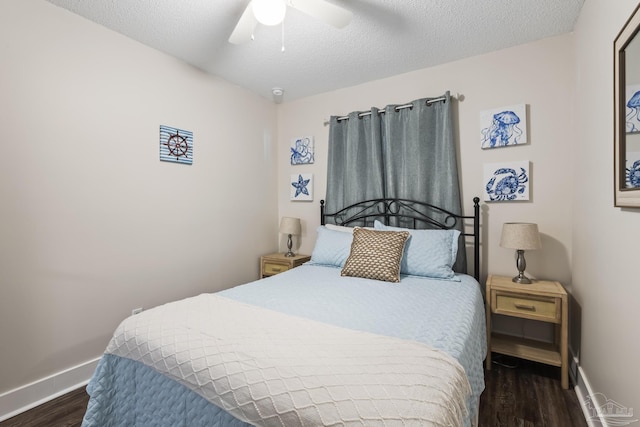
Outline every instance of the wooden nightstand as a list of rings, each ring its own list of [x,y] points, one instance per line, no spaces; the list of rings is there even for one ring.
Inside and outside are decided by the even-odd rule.
[[[568,389],[568,303],[567,294],[560,282],[552,281],[535,280],[529,285],[513,283],[510,277],[490,275],[486,282],[486,309],[487,343],[488,352],[486,360],[486,369],[491,370],[491,351],[560,367],[561,371],[561,384],[564,389]],[[491,331],[491,313],[521,318],[536,320],[555,324],[555,332],[554,343],[550,343],[493,333]]]
[[[288,270],[297,267],[310,260],[311,256],[298,254],[292,257],[287,257],[282,253],[276,253],[272,254],[261,256],[260,261],[260,270],[261,278],[268,277]]]

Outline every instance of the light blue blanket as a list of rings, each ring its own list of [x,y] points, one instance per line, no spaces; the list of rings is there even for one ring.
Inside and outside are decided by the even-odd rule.
[[[465,425],[470,425],[476,415],[480,393],[484,390],[483,361],[486,351],[484,306],[479,284],[469,276],[460,276],[461,282],[434,280],[404,275],[400,283],[392,283],[340,276],[340,268],[306,264],[288,272],[220,292],[224,297],[297,316],[304,317],[348,328],[395,337],[419,341],[444,351],[459,361],[467,374],[473,391],[468,402],[470,413]],[[241,426],[245,425],[183,386],[164,377],[152,369],[134,361],[106,354],[101,361],[87,389],[91,397],[83,426],[141,426],[145,425],[172,426]]]

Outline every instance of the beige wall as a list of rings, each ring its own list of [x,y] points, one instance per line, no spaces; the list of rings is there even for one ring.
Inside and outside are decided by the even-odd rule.
[[[613,208],[613,41],[638,2],[630,0],[612,2],[607,0],[586,0],[576,28],[576,136],[573,140],[574,182],[572,202],[574,263],[572,291],[581,308],[581,345],[579,350],[580,362],[594,392],[600,392],[624,406],[634,409],[636,420],[640,405],[640,370],[637,365],[640,358],[640,344],[638,328],[640,324],[640,281],[638,277],[640,226],[640,210]]]
[[[258,255],[273,250],[277,243],[275,139],[276,109],[273,103],[199,71],[165,55],[41,0],[0,1],[0,123],[3,151],[0,160],[0,393],[100,356],[117,324],[136,307],[149,307],[175,299],[224,288],[258,277]],[[190,166],[159,162],[159,125],[173,126],[194,131],[194,164]]]
[[[300,251],[307,254],[312,251],[319,219],[319,200],[325,196],[328,128],[322,123],[332,115],[343,115],[355,110],[366,110],[373,106],[407,102],[417,98],[440,95],[448,90],[460,99],[454,105],[457,116],[460,145],[459,156],[461,168],[463,201],[466,214],[472,214],[472,198],[483,194],[483,163],[525,160],[531,161],[532,186],[531,201],[527,202],[482,204],[483,274],[513,274],[516,270],[512,251],[498,247],[502,223],[509,221],[536,221],[543,235],[543,251],[527,253],[528,271],[536,277],[570,281],[571,203],[572,173],[571,153],[573,94],[573,40],[571,34],[492,53],[283,104],[278,108],[279,157],[287,160],[290,140],[296,136],[314,135],[316,143],[316,163],[308,166],[281,164],[278,185],[280,215],[285,216],[300,216],[304,224]],[[480,130],[479,115],[482,110],[522,103],[528,104],[529,132],[530,145],[484,150],[480,148]],[[288,179],[298,172],[314,173],[314,202],[289,202]]]
[[[297,216],[304,220],[299,252],[311,253],[319,220],[318,203],[325,191],[328,128],[322,124],[332,115],[452,92],[456,97],[464,210],[471,213],[471,197],[482,194],[482,163],[517,160],[532,161],[532,198],[531,202],[483,204],[483,278],[487,273],[514,274],[513,254],[497,245],[504,221],[536,221],[543,235],[543,250],[527,253],[528,271],[532,276],[562,280],[575,297],[572,347],[594,392],[601,392],[625,406],[640,408],[637,325],[640,293],[634,267],[638,252],[634,245],[640,234],[640,212],[612,207],[612,41],[636,4],[632,1],[587,0],[574,33],[279,105],[277,109],[271,103],[47,3],[17,0],[0,2],[0,106],[5,149],[0,162],[0,393],[98,356],[117,323],[135,307],[149,307],[172,299],[223,288],[257,277],[257,256],[275,249],[279,216]],[[487,108],[528,103],[530,145],[484,151],[478,147],[479,112]],[[195,159],[193,167],[158,162],[158,127],[161,123],[195,131]],[[296,167],[288,165],[290,139],[313,134],[316,142],[316,164]],[[295,173],[315,173],[314,202],[290,202],[288,178]],[[502,326],[524,335],[534,334],[526,322]]]
[[[300,252],[310,254],[313,248],[319,216],[319,200],[324,197],[326,181],[328,128],[322,123],[332,115],[343,115],[356,110],[367,110],[372,106],[382,107],[388,104],[401,104],[421,97],[438,96],[448,90],[460,99],[454,104],[460,143],[459,153],[463,201],[466,214],[473,214],[473,196],[483,197],[483,163],[529,160],[531,164],[531,200],[527,202],[482,203],[482,250],[481,281],[488,274],[517,274],[513,251],[498,247],[502,224],[511,221],[537,222],[542,235],[543,251],[529,251],[526,255],[528,273],[534,277],[559,280],[569,286],[571,279],[571,216],[573,112],[574,85],[573,70],[573,35],[565,35],[529,44],[320,95],[281,105],[278,110],[279,144],[279,159],[287,159],[291,138],[304,135],[314,135],[316,143],[316,163],[308,166],[281,164],[278,184],[280,216],[299,216],[303,221],[303,234],[300,240]],[[527,103],[530,144],[513,147],[484,150],[480,148],[480,112],[486,109]],[[504,332],[539,339],[552,339],[549,326],[521,320],[497,318],[494,323]],[[290,202],[288,179],[298,172],[314,173],[314,202]]]

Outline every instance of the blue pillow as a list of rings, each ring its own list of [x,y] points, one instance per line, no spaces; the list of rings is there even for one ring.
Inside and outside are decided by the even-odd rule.
[[[311,259],[311,263],[316,264],[343,267],[350,253],[353,236],[351,232],[338,231],[329,229],[324,226],[320,226],[316,229],[318,234],[312,254]]]
[[[460,230],[417,230],[387,226],[376,220],[373,227],[378,230],[405,230],[410,232],[411,236],[405,246],[404,254],[401,265],[401,274],[423,276],[433,278],[460,281],[460,278],[456,276],[452,268],[456,260]]]

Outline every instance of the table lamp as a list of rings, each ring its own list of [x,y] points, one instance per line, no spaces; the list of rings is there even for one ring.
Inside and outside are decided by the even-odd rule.
[[[292,235],[301,235],[301,223],[299,218],[286,217],[282,217],[280,223],[279,232],[283,234],[287,234],[288,236],[287,246],[288,250],[285,254],[286,257],[292,257],[296,255],[292,251]]]
[[[516,264],[519,274],[512,279],[513,282],[521,284],[530,284],[533,282],[523,274],[526,268],[526,262],[524,255],[524,250],[536,250],[541,248],[541,242],[537,224],[531,223],[504,223],[500,243],[501,247],[513,249],[517,249],[517,257]]]

